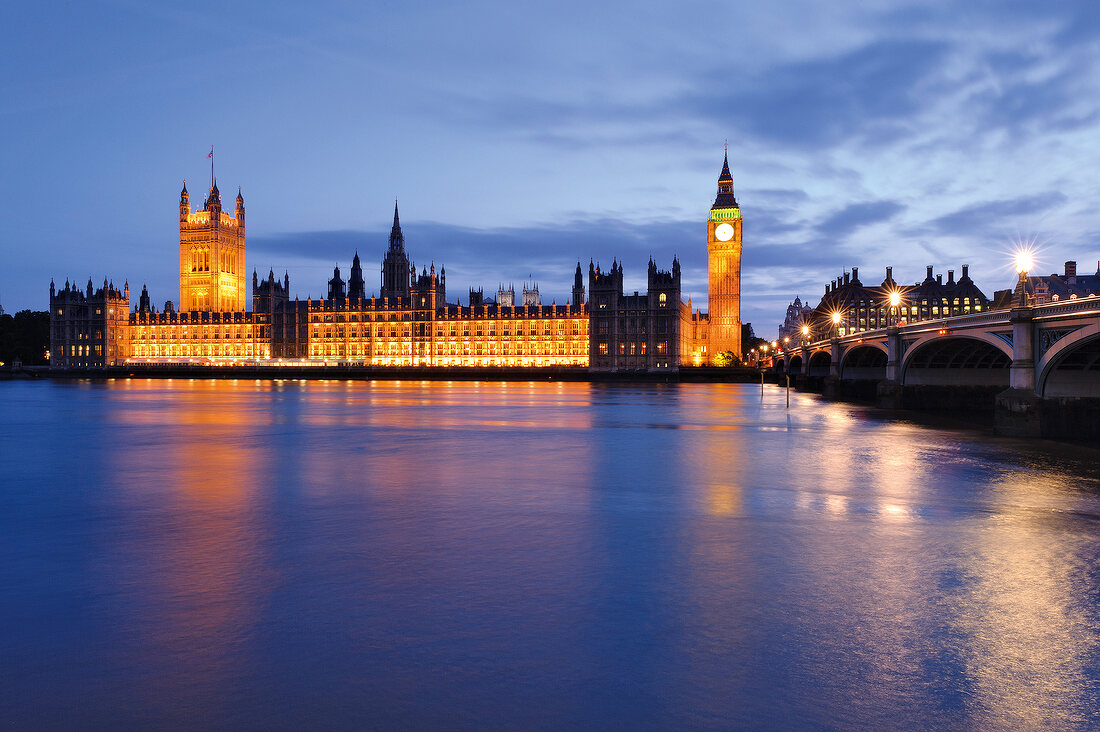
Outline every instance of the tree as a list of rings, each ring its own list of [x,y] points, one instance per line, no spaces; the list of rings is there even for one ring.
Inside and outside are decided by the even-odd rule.
[[[13,315],[0,315],[0,361],[9,365],[17,359],[26,365],[46,365],[48,362],[45,355],[49,347],[49,313],[24,310]]]
[[[741,359],[734,354],[733,351],[724,351],[719,353],[715,357],[715,366],[723,368],[727,368],[740,365]]]

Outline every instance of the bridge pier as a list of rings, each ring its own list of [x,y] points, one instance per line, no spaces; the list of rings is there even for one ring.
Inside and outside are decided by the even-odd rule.
[[[876,398],[875,403],[877,407],[887,409],[899,409],[903,407],[903,389],[900,382],[900,368],[903,355],[902,344],[899,327],[895,324],[887,327],[887,362],[885,372],[885,378],[876,385]]]
[[[1009,320],[1012,326],[1012,344],[1013,356],[1010,368],[1010,388],[998,394],[995,401],[994,428],[998,434],[1015,437],[1040,437],[1043,431],[1041,415],[1043,399],[1036,393],[1034,318],[1033,308],[1024,304],[1012,308]]]

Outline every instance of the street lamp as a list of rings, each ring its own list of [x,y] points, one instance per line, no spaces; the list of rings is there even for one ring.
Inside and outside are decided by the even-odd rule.
[[[1033,258],[1032,253],[1028,250],[1019,250],[1016,255],[1016,271],[1022,278],[1026,277],[1033,265]]]
[[[803,324],[801,328],[801,333],[803,341],[803,346],[808,341],[809,337],[810,329],[808,325]]]
[[[1018,280],[1013,300],[1020,306],[1026,306],[1028,297],[1027,292],[1027,281],[1028,273],[1034,263],[1031,251],[1026,249],[1021,249],[1016,253],[1015,262],[1016,270],[1018,274]]]
[[[894,290],[889,293],[889,305],[890,309],[888,325],[897,325],[897,310],[900,303],[900,293],[896,290]]]
[[[839,337],[839,328],[841,321],[841,313],[838,311],[834,311],[831,316],[834,329],[834,337]]]

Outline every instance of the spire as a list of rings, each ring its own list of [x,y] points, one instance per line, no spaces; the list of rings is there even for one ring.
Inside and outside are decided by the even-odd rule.
[[[728,182],[732,185],[733,180],[728,163],[728,149],[724,154],[723,167],[719,178],[719,182]]]
[[[399,251],[403,251],[404,247],[404,240],[400,225],[399,218],[398,205],[395,197],[394,221],[391,231],[389,243],[390,245],[390,250]]]
[[[718,181],[718,192],[715,202],[712,207],[712,210],[716,209],[739,208],[734,192],[733,181],[728,162],[728,151],[724,153],[723,162],[723,166]]]

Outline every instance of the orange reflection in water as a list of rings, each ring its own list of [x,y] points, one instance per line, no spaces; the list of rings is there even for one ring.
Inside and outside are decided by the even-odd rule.
[[[152,666],[171,658],[187,659],[185,664],[165,664],[169,672],[144,679],[145,688],[134,692],[169,699],[182,688],[213,691],[248,668],[238,649],[248,638],[267,590],[260,579],[271,572],[262,549],[268,532],[261,520],[270,468],[264,444],[253,439],[256,429],[271,423],[265,407],[272,388],[271,382],[204,380],[131,380],[108,382],[121,405],[109,415],[116,426],[138,426],[135,435],[155,434],[154,440],[120,441],[108,456],[119,462],[116,474],[127,477],[117,486],[139,518],[135,522],[142,530],[117,536],[119,561],[141,563],[127,574],[148,584],[134,593],[149,605],[132,628],[137,647]]]

